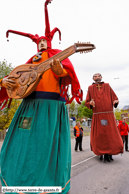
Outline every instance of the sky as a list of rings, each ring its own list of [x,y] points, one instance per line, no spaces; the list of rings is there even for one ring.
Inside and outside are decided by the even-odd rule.
[[[48,5],[48,9],[50,25],[51,30],[57,26],[61,31],[61,44],[59,44],[59,37],[58,32],[54,35],[52,43],[52,49],[59,49],[63,50],[77,42],[90,42],[96,46],[96,49],[89,53],[84,54],[76,53],[69,57],[73,65],[79,80],[83,93],[83,100],[85,100],[88,87],[94,81],[92,80],[93,74],[98,72],[102,74],[103,81],[110,84],[118,97],[120,102],[118,106],[121,110],[125,105],[129,105],[129,20],[129,0],[57,0],[53,0],[51,4]],[[26,37],[10,33],[9,36],[9,42],[7,42],[6,33],[9,29],[27,33],[36,34],[43,36],[45,32],[44,4],[45,0],[5,0],[0,0],[0,61],[6,60],[9,64],[10,63],[15,67],[22,64],[25,64],[28,59],[37,53],[37,46],[32,40]]]

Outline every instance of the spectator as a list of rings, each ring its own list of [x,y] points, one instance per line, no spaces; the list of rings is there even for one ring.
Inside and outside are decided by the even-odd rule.
[[[74,128],[74,134],[76,142],[75,145],[75,149],[76,153],[78,149],[78,143],[79,145],[79,149],[80,151],[84,151],[82,148],[82,143],[83,133],[83,129],[80,125],[80,123],[81,122],[77,121],[76,126]]]
[[[123,145],[125,142],[125,151],[129,152],[128,147],[128,136],[129,128],[127,123],[126,122],[126,118],[122,118],[124,119],[118,123],[120,124],[118,125],[123,142]]]

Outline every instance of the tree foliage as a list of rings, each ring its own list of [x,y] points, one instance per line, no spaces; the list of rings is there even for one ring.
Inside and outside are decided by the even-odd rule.
[[[75,109],[75,104],[76,106],[75,101],[71,101],[73,102],[69,105],[69,113],[70,117],[76,116],[75,115],[74,113]]]
[[[11,105],[9,109],[7,107],[0,111],[0,130],[3,130],[8,128],[12,120],[14,115],[18,108],[22,100],[17,100],[13,99]]]
[[[21,102],[21,100],[14,100],[13,98],[11,105],[9,110],[6,106],[3,110],[0,110],[0,130],[3,130],[8,128],[12,120],[15,113]],[[10,62],[9,65],[5,59],[4,61],[0,62],[0,79],[1,79],[6,76],[10,74],[10,73],[13,69],[13,67]]]
[[[117,120],[121,120],[121,114],[124,113],[128,113],[128,111],[126,110],[121,109],[117,108],[116,108],[114,112],[115,113],[115,117]]]
[[[93,113],[92,109],[88,109],[87,107],[84,107],[83,111],[83,115],[88,118],[92,118]]]
[[[92,110],[88,109],[85,105],[85,101],[82,101],[81,105],[80,105],[76,103],[75,102],[74,100],[69,106],[69,113],[70,117],[76,116],[74,117],[78,118],[82,118],[87,117],[88,118],[92,118],[93,113]]]
[[[10,62],[9,65],[5,59],[4,61],[0,62],[0,79],[1,79],[8,75],[13,69],[14,68]]]
[[[118,108],[116,108],[115,111],[114,110],[116,120],[121,120],[121,110]]]

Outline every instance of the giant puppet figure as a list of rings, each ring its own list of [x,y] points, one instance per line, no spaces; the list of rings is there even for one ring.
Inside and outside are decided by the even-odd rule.
[[[93,115],[91,128],[91,132],[90,139],[91,149],[95,154],[100,156],[104,155],[104,162],[106,162],[112,160],[112,155],[116,155],[120,153],[123,153],[123,144],[118,128],[117,128],[115,119],[113,111],[113,106],[116,108],[119,102],[119,101],[116,95],[108,83],[101,82],[102,77],[100,73],[97,73],[93,75],[93,78],[94,82],[90,87],[89,85],[85,103],[86,107],[93,110]]]
[[[1,150],[1,180],[3,186],[62,186],[62,193],[65,194],[69,191],[70,187],[71,157],[71,150],[70,131],[69,120],[67,111],[66,102],[69,103],[69,100],[67,96],[67,89],[69,84],[71,84],[72,100],[74,97],[77,101],[82,100],[82,95],[79,82],[73,67],[69,59],[67,58],[60,63],[59,61],[55,61],[51,62],[51,69],[47,70],[42,76],[40,81],[35,90],[28,97],[24,98],[13,119],[10,125]],[[29,59],[27,63],[31,63],[36,64],[41,62],[60,52],[60,50],[55,49],[51,49],[51,43],[54,33],[58,31],[61,39],[61,33],[59,29],[55,28],[50,32],[50,28],[47,7],[48,3],[52,0],[46,0],[45,5],[45,21],[46,25],[45,36],[40,37],[36,34],[35,36],[31,34],[19,32],[11,30],[7,30],[7,37],[10,32],[13,33],[31,38],[37,45],[37,49],[40,54]],[[14,87],[16,84],[7,77],[0,81],[1,87],[2,85],[0,102],[7,102],[8,98],[5,88]]]

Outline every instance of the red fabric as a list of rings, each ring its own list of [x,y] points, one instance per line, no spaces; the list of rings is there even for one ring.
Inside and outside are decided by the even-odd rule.
[[[71,103],[75,97],[76,101],[80,104],[81,102],[79,101],[82,101],[83,93],[80,87],[80,85],[76,74],[74,68],[72,64],[68,58],[67,58],[61,62],[63,66],[63,68],[67,71],[69,75],[64,77],[62,77],[61,88],[61,96],[64,97],[65,97],[67,103]],[[61,52],[61,50],[55,49],[47,49],[46,51],[45,49],[45,53],[47,50],[49,58],[60,52]],[[72,97],[70,101],[68,98],[67,92],[68,88],[67,87],[70,83],[71,85],[71,89]],[[32,60],[35,55],[34,56],[30,58],[27,62],[28,63],[32,63]],[[54,75],[58,80],[58,78],[54,73]]]
[[[0,94],[0,109],[2,110],[6,105],[9,100],[8,109],[10,106],[11,102],[11,98],[8,97],[6,89],[3,87],[1,87]]]
[[[0,91],[0,110],[2,110],[6,105],[8,103],[8,108],[10,108],[11,102],[12,102],[12,98],[9,98],[7,93],[6,88],[3,87],[2,86]],[[6,77],[9,75],[5,76]],[[9,103],[8,102],[9,102]]]
[[[40,37],[36,34],[37,35],[33,35],[29,33],[26,33],[13,30],[9,30],[6,32],[6,36],[8,39],[9,33],[12,33],[24,36],[30,38],[36,43],[37,43],[37,41]]]
[[[47,42],[47,47],[50,48],[51,48],[51,39],[47,37],[43,36],[39,37],[39,35],[38,34],[34,35],[30,34],[31,33],[26,33],[12,30],[8,30],[6,33],[6,36],[8,39],[9,33],[12,33],[24,36],[32,39],[37,45],[37,51],[39,52],[38,48],[38,44],[41,39],[45,39]]]
[[[91,150],[97,155],[103,155],[107,153],[107,154],[114,155],[121,153],[123,153],[123,144],[121,136],[119,131],[117,127],[114,115],[113,110],[113,101],[118,99],[116,95],[108,83],[101,83],[101,87],[99,92],[96,84],[89,86],[85,104],[89,109],[92,108],[93,112],[92,122],[91,127],[91,133],[90,138],[91,142]],[[91,99],[94,99],[95,103],[95,107],[92,107],[90,104]],[[101,124],[102,120],[107,120],[107,125],[103,125]],[[99,114],[94,114],[94,113],[98,113]]]
[[[48,38],[50,31],[50,26],[48,13],[47,6],[49,2],[50,4],[52,0],[46,0],[45,3],[44,9],[45,13],[45,25],[46,27],[45,32],[45,36],[47,36]]]
[[[3,101],[8,99],[9,98],[7,94],[6,89],[3,87],[1,87],[0,94],[0,102],[4,102]]]
[[[46,0],[45,3],[45,7],[44,5],[45,11],[45,27],[46,25],[45,32],[45,36],[49,38],[51,41],[56,31],[57,32],[58,30],[59,34],[59,38],[61,41],[61,33],[59,29],[58,28],[54,28],[51,32],[50,30],[50,26],[48,12],[47,6],[50,2],[51,3],[52,0]]]
[[[125,125],[121,122],[118,126],[120,131],[121,136],[126,135],[128,135],[129,129],[128,124],[126,122]]]

